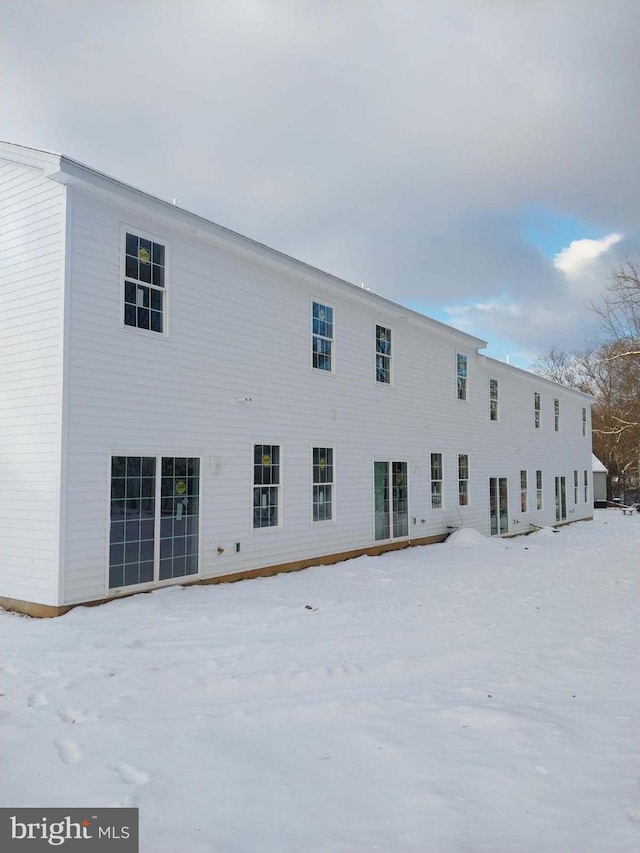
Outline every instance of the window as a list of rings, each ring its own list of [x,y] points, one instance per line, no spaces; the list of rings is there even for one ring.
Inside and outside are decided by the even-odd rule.
[[[443,476],[442,453],[431,453],[430,463],[431,477],[431,509],[440,509],[443,505]]]
[[[589,490],[588,471],[584,469],[584,503],[588,503]]]
[[[126,232],[125,252],[124,311],[124,321],[125,325],[162,333],[164,326],[165,272],[165,247],[151,240]]]
[[[542,510],[543,506],[543,479],[542,470],[536,470],[536,510]]]
[[[457,396],[458,400],[467,401],[467,383],[468,377],[467,360],[467,356],[462,354],[458,353],[456,357],[457,381]]]
[[[490,421],[498,421],[498,380],[494,379],[489,379],[489,401]]]
[[[560,403],[559,399],[554,399],[554,430],[558,433],[560,430]]]
[[[587,437],[587,410],[583,406],[582,411],[582,433],[583,437]]]
[[[574,504],[578,504],[579,500],[579,479],[578,470],[574,470]]]
[[[527,470],[520,470],[520,496],[521,512],[527,512],[528,506],[528,495]]]
[[[390,384],[391,380],[391,329],[376,324],[375,330],[376,340],[375,339],[376,351],[375,365],[376,369],[376,381],[385,384]]]
[[[314,447],[312,452],[313,496],[313,522],[331,520],[333,515],[332,509],[333,505],[333,449]]]
[[[469,480],[469,467],[468,454],[458,454],[458,502],[460,506],[466,506],[469,502],[468,486]]]
[[[280,482],[280,448],[276,445],[261,445],[254,445],[253,528],[255,529],[278,526],[279,522],[278,518]]]
[[[109,588],[113,589],[192,575],[198,573],[199,527],[199,482],[200,460],[196,458],[114,456],[111,460],[111,511],[109,569]],[[156,543],[160,544],[156,560]]]
[[[540,395],[538,392],[534,392],[534,426],[536,429],[540,429],[541,419],[541,404]]]
[[[312,308],[312,364],[313,368],[326,371],[331,371],[333,367],[333,308],[313,301]]]

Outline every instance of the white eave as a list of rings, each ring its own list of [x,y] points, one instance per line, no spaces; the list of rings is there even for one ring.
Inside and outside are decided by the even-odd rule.
[[[11,160],[42,169],[45,176],[62,184],[79,187],[126,206],[139,213],[149,215],[151,209],[156,215],[193,235],[198,236],[259,260],[263,264],[285,269],[292,273],[334,288],[341,294],[360,302],[364,300],[379,304],[387,311],[392,310],[400,320],[411,320],[456,340],[461,348],[478,350],[488,346],[486,341],[452,327],[294,258],[170,203],[124,183],[63,155],[4,142],[0,142],[0,157],[4,154]]]

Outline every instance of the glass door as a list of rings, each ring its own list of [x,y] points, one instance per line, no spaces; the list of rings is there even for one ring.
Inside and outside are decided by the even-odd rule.
[[[196,574],[198,570],[199,497],[199,458],[170,458],[150,456],[113,456],[111,462],[109,588],[114,589]]]
[[[509,528],[508,495],[508,480],[504,477],[491,477],[489,481],[490,535],[508,534]]]
[[[389,466],[387,462],[374,461],[374,504],[375,540],[384,540],[390,538],[389,486]]]
[[[566,520],[567,516],[566,491],[566,477],[563,476],[555,478],[555,491],[556,513],[556,521]]]
[[[407,462],[374,461],[374,510],[375,540],[383,540],[408,536],[408,491]]]

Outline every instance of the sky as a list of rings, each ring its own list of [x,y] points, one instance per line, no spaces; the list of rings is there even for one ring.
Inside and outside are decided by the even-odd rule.
[[[597,317],[586,306],[604,290],[613,270],[640,251],[640,59],[640,17],[636,0],[210,0],[4,0],[0,6],[0,139],[61,153],[324,270],[490,341],[487,354],[523,367],[551,347],[578,348],[598,335]]]

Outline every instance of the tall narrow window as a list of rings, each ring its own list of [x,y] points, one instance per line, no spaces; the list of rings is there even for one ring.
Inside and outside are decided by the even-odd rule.
[[[579,500],[579,479],[578,470],[574,470],[574,504],[578,504]]]
[[[458,400],[467,401],[468,368],[467,363],[467,356],[459,353],[457,353],[456,360],[457,382],[457,396]]]
[[[534,392],[534,426],[536,429],[540,429],[541,419],[541,404],[540,395],[538,392]]]
[[[583,437],[586,437],[587,433],[587,410],[583,406],[582,411],[582,433]]]
[[[431,509],[440,509],[443,505],[443,476],[442,453],[431,453],[430,463],[431,475]]]
[[[313,522],[331,520],[333,516],[333,449],[314,447],[312,452],[313,456],[312,466],[313,470]]]
[[[489,379],[489,403],[490,421],[498,421],[498,379]]]
[[[376,340],[375,338],[376,354],[375,359],[376,381],[380,383],[387,384],[391,384],[391,329],[376,324],[375,330]]]
[[[542,470],[536,470],[536,510],[542,510],[543,506],[543,477]]]
[[[125,251],[124,315],[125,325],[162,333],[164,324],[165,274],[165,246],[151,240],[126,232]]]
[[[278,518],[280,482],[280,448],[276,445],[265,445],[254,445],[253,528],[277,527],[279,522]]]
[[[458,502],[460,506],[466,506],[469,502],[469,463],[468,454],[458,454]]]
[[[312,308],[312,367],[320,370],[329,371],[333,370],[333,308],[313,301]]]
[[[559,399],[554,399],[554,430],[558,433],[560,430],[560,403]]]
[[[588,504],[589,494],[589,490],[588,471],[584,469],[584,476],[583,480],[584,484],[584,502]]]
[[[521,512],[527,512],[528,506],[528,493],[527,470],[520,470],[520,494]]]

